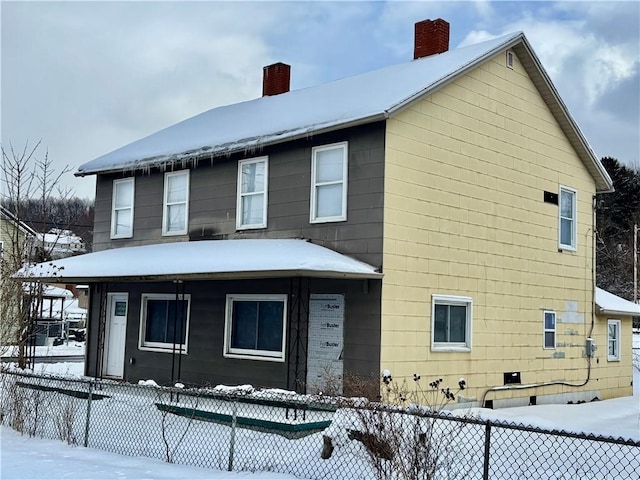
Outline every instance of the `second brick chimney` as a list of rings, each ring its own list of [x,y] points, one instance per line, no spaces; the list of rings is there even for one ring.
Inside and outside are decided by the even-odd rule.
[[[434,20],[425,20],[415,24],[414,60],[432,55],[446,52],[449,48],[449,40],[450,24],[441,18]]]
[[[288,92],[290,89],[290,65],[279,62],[263,68],[263,96],[270,96]]]

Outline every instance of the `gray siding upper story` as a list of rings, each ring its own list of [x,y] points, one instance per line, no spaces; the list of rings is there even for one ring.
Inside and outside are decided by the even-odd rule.
[[[190,168],[189,235],[162,237],[162,214],[164,175],[163,171],[137,172],[135,182],[133,238],[111,240],[110,235],[113,180],[131,175],[97,175],[94,235],[94,251],[170,241],[248,238],[304,238],[375,266],[381,266],[382,256],[385,123],[380,122],[274,146],[245,155],[202,160]],[[348,141],[348,177],[347,220],[342,222],[310,224],[311,165],[312,147]],[[236,231],[236,193],[238,160],[261,156],[269,156],[267,229]]]

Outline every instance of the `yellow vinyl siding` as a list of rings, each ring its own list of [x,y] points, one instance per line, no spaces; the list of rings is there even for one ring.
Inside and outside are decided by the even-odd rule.
[[[588,371],[583,347],[592,319],[592,200],[596,185],[516,58],[513,70],[505,68],[503,53],[401,112],[387,121],[385,174],[381,368],[391,370],[395,378],[410,377],[416,372],[425,377],[450,375],[451,387],[464,375],[469,386],[468,397],[479,399],[486,387],[503,385],[503,372],[521,371],[523,383],[556,381],[583,382]],[[472,352],[435,352],[431,350],[431,299],[434,294],[467,296],[473,298]],[[558,206],[543,201],[543,191],[558,193],[561,185],[577,190],[577,252],[558,252]],[[557,317],[556,350],[543,350],[543,310],[555,310]],[[554,386],[523,392],[504,392],[489,398],[551,394],[576,391],[570,388]],[[602,347],[593,363],[592,378],[596,377],[603,361]],[[583,390],[602,390],[602,386],[593,380]]]

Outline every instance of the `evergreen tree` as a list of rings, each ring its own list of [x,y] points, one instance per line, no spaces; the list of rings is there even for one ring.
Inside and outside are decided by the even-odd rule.
[[[597,194],[597,216],[596,259],[597,285],[602,288],[626,299],[633,300],[633,274],[634,224],[640,225],[640,170],[623,165],[616,158],[604,157],[602,162],[613,181],[615,193]]]

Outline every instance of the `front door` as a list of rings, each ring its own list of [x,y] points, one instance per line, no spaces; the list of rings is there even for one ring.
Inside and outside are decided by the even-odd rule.
[[[125,347],[126,331],[126,325],[128,306],[128,299],[127,294],[109,294],[109,306],[105,336],[105,365],[103,374],[110,377],[123,378],[124,370]]]
[[[310,295],[307,371],[307,393],[322,391],[328,394],[342,394],[343,380],[343,355],[344,341],[343,337],[344,319],[344,296],[337,294],[331,295],[319,294]]]

